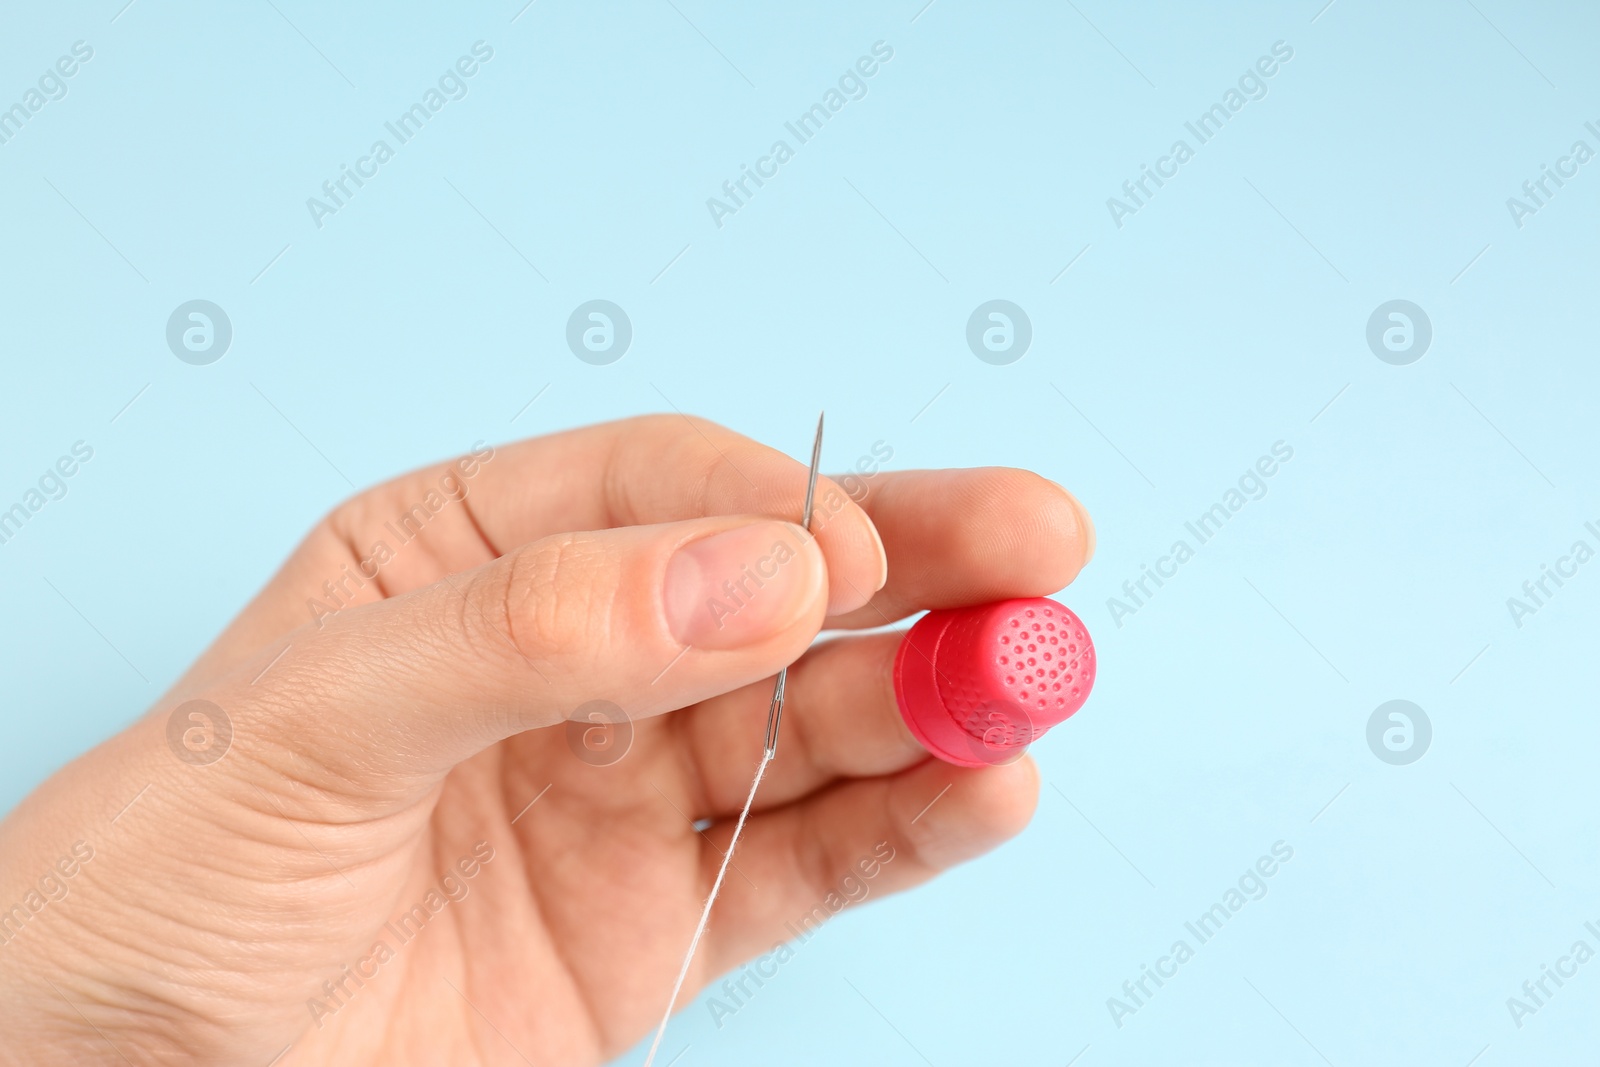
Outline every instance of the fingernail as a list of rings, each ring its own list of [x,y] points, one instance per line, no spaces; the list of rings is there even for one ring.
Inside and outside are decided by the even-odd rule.
[[[1096,534],[1094,524],[1087,510],[1083,505],[1074,495],[1058,484],[1062,491],[1071,503],[1082,527],[1085,535],[1085,547],[1082,565],[1086,566],[1092,559],[1095,551],[1096,543]]]
[[[859,585],[843,574],[831,573],[827,612],[829,616],[843,615],[864,607],[872,601],[874,595],[886,585],[888,574],[888,561],[881,537],[869,519],[867,523],[877,561],[877,572],[869,586],[865,583]]]
[[[664,586],[664,604],[669,630],[680,644],[706,650],[729,650],[757,644],[792,626],[826,595],[826,577],[820,551],[805,530],[792,524],[767,520],[713,534],[680,547],[667,564]]]
[[[874,523],[869,520],[868,527],[873,536],[878,558],[880,562],[879,576],[873,592],[881,591],[886,584],[888,575],[888,563],[886,549]]]

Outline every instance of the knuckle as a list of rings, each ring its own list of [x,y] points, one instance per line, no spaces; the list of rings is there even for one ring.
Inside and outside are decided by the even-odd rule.
[[[345,536],[352,536],[366,528],[372,517],[377,489],[369,488],[354,493],[340,501],[327,511],[319,525]]]
[[[801,884],[805,886],[813,897],[820,900],[830,892],[840,876],[841,859],[833,842],[824,835],[813,833],[804,840],[796,851],[795,861]]]
[[[313,529],[310,540],[325,540],[342,548],[355,559],[363,558],[362,547],[371,547],[373,530],[381,521],[376,517],[380,512],[379,489],[373,488],[353,494],[329,509]]]

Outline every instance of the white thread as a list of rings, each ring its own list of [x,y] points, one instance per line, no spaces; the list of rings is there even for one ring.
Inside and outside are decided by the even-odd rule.
[[[643,1065],[650,1067],[656,1055],[700,941],[708,923],[710,913],[724,880],[736,846],[752,807],[754,797],[766,770],[775,753],[771,750],[766,750],[758,767],[748,796],[729,843],[680,970],[665,1012]]]

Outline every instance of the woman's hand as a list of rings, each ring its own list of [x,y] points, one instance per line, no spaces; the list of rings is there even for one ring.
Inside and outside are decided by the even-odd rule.
[[[974,771],[931,761],[900,722],[890,676],[898,633],[847,637],[809,648],[819,629],[879,627],[921,610],[1052,593],[1073,579],[1093,551],[1093,531],[1080,507],[1059,486],[1021,470],[913,471],[819,484],[812,537],[798,526],[807,471],[788,457],[705,421],[658,415],[490,449],[380,486],[337,508],[151,714],[55,774],[0,826],[0,1063],[269,1064],[541,1064],[598,1063],[632,1046],[657,1022],[761,752],[772,675],[792,661],[781,741],[682,999],[719,974],[794,937],[789,925],[827,912],[867,876],[874,895],[911,887],[1021,831],[1034,809],[1038,777],[1030,760]]]

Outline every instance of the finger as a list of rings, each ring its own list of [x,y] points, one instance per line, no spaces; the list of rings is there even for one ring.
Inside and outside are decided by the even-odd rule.
[[[468,479],[459,461],[412,472],[357,498],[334,515],[334,522],[356,550],[417,525],[431,538],[430,550],[396,556],[380,573],[382,588],[391,594],[434,581],[462,565],[475,566],[526,542],[562,532],[670,522],[715,515],[767,515],[801,523],[808,468],[790,456],[709,421],[677,415],[655,415],[592,426],[475,452],[477,472]],[[830,494],[840,502],[814,532],[839,586],[829,594],[834,611],[859,607],[882,582],[886,565],[882,548],[863,510],[831,484],[819,483],[818,500]],[[457,494],[461,508],[442,507],[424,528],[409,507],[432,492],[447,502]],[[413,516],[402,531],[394,516]],[[461,487],[452,494],[445,482]]]
[[[865,492],[846,478],[882,538],[890,561],[887,584],[862,608],[843,612],[827,621],[830,627],[877,627],[921,610],[963,606],[1013,597],[1049,595],[1070,584],[1094,553],[1094,529],[1086,510],[1062,487],[1032,472],[1008,468],[979,468],[959,470],[920,470],[877,475],[865,480]]]
[[[456,460],[414,471],[364,492],[338,508],[308,536],[286,565],[184,680],[191,687],[224,671],[298,625],[425,586],[487,562],[522,544],[568,531],[671,522],[716,515],[766,515],[800,522],[807,480],[807,466],[784,454],[711,422],[678,415],[653,415],[598,425],[496,447],[483,446]],[[814,531],[830,573],[830,611],[848,611],[865,603],[886,577],[884,548],[864,511],[834,484],[823,478],[818,484]]]
[[[889,777],[841,783],[796,804],[751,818],[734,859],[745,877],[727,879],[702,953],[701,982],[786,942],[809,939],[824,922],[852,903],[914,887],[951,867],[981,855],[1019,833],[1030,819],[1037,802],[1039,775],[1030,758],[1005,766],[971,770],[931,761]],[[712,876],[731,833],[731,822],[712,827],[703,862]],[[973,917],[974,924],[986,925],[986,915]]]
[[[845,618],[830,618],[829,625],[880,625],[914,611],[1054,592],[1073,578],[1093,550],[1093,528],[1075,500],[1057,485],[1028,472],[1006,469],[915,471],[876,477],[867,489],[847,478],[841,484],[862,499],[881,531],[892,558],[889,581],[873,603]],[[858,640],[836,640],[812,649],[789,673],[780,759],[774,761],[757,802],[764,808],[786,803],[839,778],[880,775],[902,770],[928,756],[903,723],[893,688],[893,661],[904,635],[896,632]],[[750,766],[763,741],[757,726],[770,698],[770,685],[760,683],[712,699],[686,712],[676,725],[694,774],[691,801],[698,816],[719,817],[742,806]]]
[[[929,757],[906,727],[899,712],[892,680],[893,661],[903,636],[896,632],[836,639],[816,646],[790,668],[777,758],[770,765],[756,800],[758,809],[778,808],[837,779],[877,776],[900,771]],[[683,748],[683,763],[691,768],[688,803],[694,817],[722,818],[740,811],[749,788],[750,768],[759,758],[765,741],[760,726],[771,696],[772,684],[767,679],[712,698],[675,716],[676,737]]]
[[[673,709],[770,675],[799,655],[817,632],[825,610],[826,566],[816,542],[793,524],[735,516],[544,538],[458,578],[340,614],[319,627],[305,626],[259,681],[252,663],[205,693],[232,718],[235,746],[246,759],[304,761],[296,772],[326,775],[330,789],[348,781],[383,786],[399,781],[429,785],[466,757],[516,732],[562,722],[591,701],[608,701],[633,719]]]

